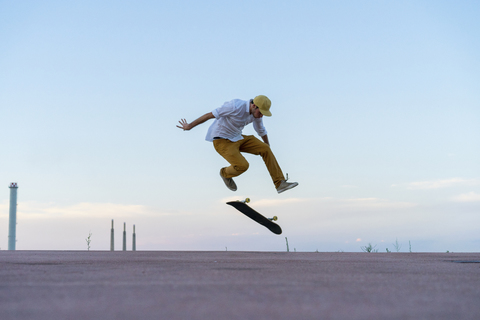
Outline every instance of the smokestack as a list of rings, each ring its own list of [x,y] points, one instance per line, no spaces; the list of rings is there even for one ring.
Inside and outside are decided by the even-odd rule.
[[[135,225],[133,225],[133,230],[132,245],[132,251],[136,251],[136,240]]]
[[[18,188],[17,183],[12,182],[9,187],[10,189],[10,199],[9,222],[9,227],[8,246],[8,250],[15,250],[16,248],[16,221],[17,199],[17,190]]]
[[[110,246],[110,251],[114,251],[114,220],[112,219],[111,233]]]
[[[123,251],[126,251],[126,223],[124,222],[123,240]]]

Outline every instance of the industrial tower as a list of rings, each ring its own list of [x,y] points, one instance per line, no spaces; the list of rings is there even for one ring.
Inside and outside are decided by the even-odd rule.
[[[15,250],[16,246],[16,222],[17,200],[17,190],[18,188],[17,183],[12,182],[9,186],[10,190],[10,198],[9,221],[9,227],[8,246],[8,250]]]

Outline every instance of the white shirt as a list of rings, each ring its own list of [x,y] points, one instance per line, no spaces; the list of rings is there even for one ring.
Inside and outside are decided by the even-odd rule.
[[[215,118],[214,123],[209,127],[205,140],[212,142],[214,137],[219,137],[227,139],[233,142],[235,142],[243,139],[242,135],[242,131],[245,126],[253,122],[253,126],[255,130],[261,137],[265,136],[267,132],[263,124],[262,118],[255,118],[250,112],[250,100],[246,101],[237,99],[225,103],[220,107],[212,111]]]

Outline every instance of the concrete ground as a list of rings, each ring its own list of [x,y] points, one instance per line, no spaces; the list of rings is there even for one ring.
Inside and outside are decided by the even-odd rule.
[[[436,319],[480,319],[480,253],[284,253],[262,252],[124,252],[0,251],[0,319],[49,319],[228,319]]]

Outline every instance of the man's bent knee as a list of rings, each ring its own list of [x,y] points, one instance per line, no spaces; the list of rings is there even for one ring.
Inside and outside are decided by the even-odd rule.
[[[270,146],[266,144],[264,144],[259,150],[259,154],[262,155],[272,153]]]
[[[236,165],[235,164],[234,169],[240,174],[248,170],[249,166],[249,163],[247,162],[243,163],[245,164]]]

